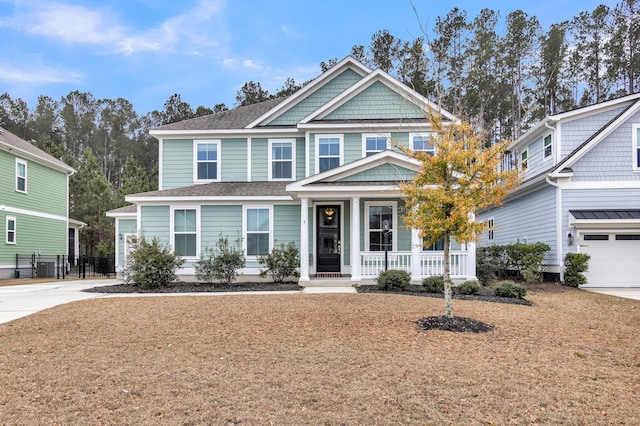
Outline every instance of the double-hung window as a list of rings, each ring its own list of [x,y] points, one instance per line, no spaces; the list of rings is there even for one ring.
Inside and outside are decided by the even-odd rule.
[[[342,162],[342,150],[343,140],[341,135],[316,135],[316,143],[318,155],[318,172],[323,172],[338,167]]]
[[[6,244],[16,244],[16,218],[14,217],[7,216],[6,219]]]
[[[387,149],[387,143],[390,135],[382,134],[363,134],[363,156],[370,156]]]
[[[295,160],[295,144],[293,140],[269,140],[269,165],[270,163],[269,176],[270,180],[294,180]]]
[[[220,151],[220,141],[214,140],[209,141],[195,141],[195,181],[200,182],[215,181],[219,181]]]
[[[633,145],[633,171],[640,172],[640,124],[633,124],[633,133],[632,137]]]
[[[426,153],[431,156],[435,156],[435,146],[432,141],[430,136],[426,134],[410,134],[411,149],[415,151],[421,151]]]
[[[173,208],[173,215],[172,234],[174,251],[177,255],[190,258],[196,258],[198,254],[198,231],[199,213],[197,209],[185,208]]]
[[[16,191],[18,192],[27,193],[27,165],[26,161],[16,158]]]
[[[365,237],[366,250],[371,251],[385,251],[385,232],[387,235],[387,250],[392,251],[396,239],[393,235],[396,203],[366,203],[365,209],[367,216],[366,222],[367,230]]]
[[[543,158],[546,159],[551,157],[553,153],[552,139],[552,135],[550,134],[544,138],[543,143],[543,148],[544,152],[543,154]]]
[[[487,222],[488,228],[488,240],[490,241],[494,241],[494,218],[490,218]]]
[[[261,256],[269,254],[271,247],[271,231],[272,226],[271,219],[271,209],[268,207],[245,207],[245,236],[246,252],[247,256]]]
[[[528,150],[525,150],[521,152],[521,170],[523,171],[527,170],[528,164]]]

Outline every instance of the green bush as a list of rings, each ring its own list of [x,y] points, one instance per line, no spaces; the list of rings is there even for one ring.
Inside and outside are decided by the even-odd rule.
[[[406,289],[410,286],[410,274],[403,270],[388,270],[380,272],[376,280],[380,288],[386,290],[395,291],[397,290],[402,291]]]
[[[502,255],[504,251],[502,246],[490,246],[486,247],[477,248],[476,253],[476,274],[481,284],[486,285],[497,278],[497,274],[502,268]]]
[[[167,286],[177,278],[176,271],[185,262],[182,258],[171,251],[168,246],[160,244],[159,238],[154,238],[150,243],[143,237],[139,242],[137,247],[131,252],[127,259],[124,270],[124,279],[126,284],[134,284],[149,289]]]
[[[216,280],[225,284],[231,284],[239,274],[238,270],[244,267],[246,263],[243,251],[240,244],[241,240],[236,240],[235,244],[231,244],[228,238],[220,234],[215,250],[206,249],[204,254],[195,266],[196,277],[200,281],[208,283],[212,283]]]
[[[480,288],[477,282],[473,281],[466,281],[457,287],[457,293],[465,295],[473,295],[478,293]]]
[[[588,262],[591,257],[587,254],[581,253],[566,253],[564,260],[565,267],[564,276],[564,283],[569,286],[576,287],[587,283],[587,278],[581,273],[588,270]]]
[[[524,298],[528,290],[523,286],[512,281],[503,281],[495,290],[495,295],[500,297],[515,298]]]
[[[526,283],[540,281],[544,268],[543,262],[546,254],[550,249],[550,245],[540,242],[530,244],[525,244],[519,243],[506,245],[505,249],[507,258],[507,266],[518,271]]]
[[[282,283],[287,277],[292,276],[297,277],[299,274],[297,269],[300,265],[299,251],[294,242],[290,242],[286,245],[282,242],[279,247],[274,247],[270,254],[258,257],[258,262],[267,268],[260,271],[260,276],[270,275],[274,283]]]
[[[444,280],[443,276],[431,276],[423,279],[422,284],[426,291],[434,293],[444,293]]]

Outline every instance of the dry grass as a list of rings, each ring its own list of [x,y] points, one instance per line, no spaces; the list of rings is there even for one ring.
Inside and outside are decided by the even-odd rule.
[[[640,424],[640,302],[564,288],[561,292],[529,294],[534,307],[454,300],[455,313],[496,325],[494,331],[481,334],[463,334],[439,331],[421,332],[413,322],[419,318],[443,313],[442,300],[398,295],[361,294],[130,298],[99,299],[68,304],[0,326],[0,424],[310,424],[315,425],[368,424]]]

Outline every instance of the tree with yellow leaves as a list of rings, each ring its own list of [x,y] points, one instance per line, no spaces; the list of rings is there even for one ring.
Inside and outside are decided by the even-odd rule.
[[[484,133],[473,129],[468,123],[444,122],[438,113],[432,112],[430,118],[433,133],[431,139],[435,147],[435,155],[421,151],[415,151],[409,148],[404,149],[407,154],[421,162],[422,168],[412,181],[402,184],[401,188],[406,204],[405,223],[413,228],[419,229],[428,246],[444,238],[444,279],[445,313],[447,317],[453,318],[452,297],[452,286],[450,272],[450,237],[462,243],[474,241],[486,224],[474,220],[474,211],[488,207],[501,205],[508,192],[514,189],[520,182],[518,170],[502,170],[501,165],[507,144],[506,140],[486,148]]]

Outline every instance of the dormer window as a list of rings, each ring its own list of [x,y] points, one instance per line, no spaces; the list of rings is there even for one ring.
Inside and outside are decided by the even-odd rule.
[[[387,149],[387,145],[389,137],[389,135],[381,134],[363,134],[363,156],[370,156]]]
[[[551,157],[553,152],[552,141],[552,134],[548,135],[544,138],[543,147],[544,153],[543,155],[544,159],[550,158]]]

